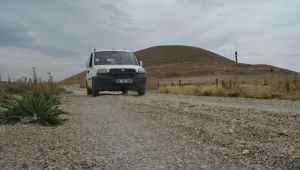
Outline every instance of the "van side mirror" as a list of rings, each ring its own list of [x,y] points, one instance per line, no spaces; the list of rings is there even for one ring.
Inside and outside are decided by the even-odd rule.
[[[139,61],[139,66],[143,67],[143,61]]]

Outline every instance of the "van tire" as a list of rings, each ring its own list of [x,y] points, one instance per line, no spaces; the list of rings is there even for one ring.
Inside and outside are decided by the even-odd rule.
[[[139,89],[137,92],[139,96],[145,95],[145,88],[141,88],[143,89]]]
[[[92,95],[92,89],[89,88],[87,82],[86,83],[87,95]]]
[[[98,92],[99,92],[96,87],[96,84],[94,83],[96,83],[94,79],[92,81],[92,91],[91,89],[92,93],[93,98],[94,97],[98,96]]]

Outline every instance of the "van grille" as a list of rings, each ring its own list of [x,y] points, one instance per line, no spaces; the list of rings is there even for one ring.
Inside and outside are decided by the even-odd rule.
[[[110,75],[114,78],[133,78],[135,76],[136,72],[136,70],[134,69],[110,69]]]

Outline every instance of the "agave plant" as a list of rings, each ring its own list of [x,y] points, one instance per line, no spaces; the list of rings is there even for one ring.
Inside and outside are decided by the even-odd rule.
[[[62,124],[66,119],[58,117],[62,114],[66,114],[59,108],[59,102],[57,98],[48,91],[40,89],[36,90],[30,91],[24,94],[21,99],[15,99],[11,101],[3,100],[0,101],[0,106],[5,109],[0,115],[0,123],[4,124],[21,122],[22,123],[38,123],[44,125],[58,125]]]
[[[15,101],[9,101],[4,99],[0,99],[0,107],[1,107],[7,110],[5,110],[1,113],[0,114],[0,123],[9,123],[13,124],[19,122],[20,120],[21,115],[17,112],[15,110],[17,109],[13,106],[17,105],[17,102]]]

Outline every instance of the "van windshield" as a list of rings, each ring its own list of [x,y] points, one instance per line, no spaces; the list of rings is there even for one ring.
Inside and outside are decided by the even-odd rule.
[[[100,51],[102,52],[97,52],[95,53],[95,57],[94,62],[95,60],[95,65],[137,65],[137,63],[132,53],[128,52],[118,51]]]

